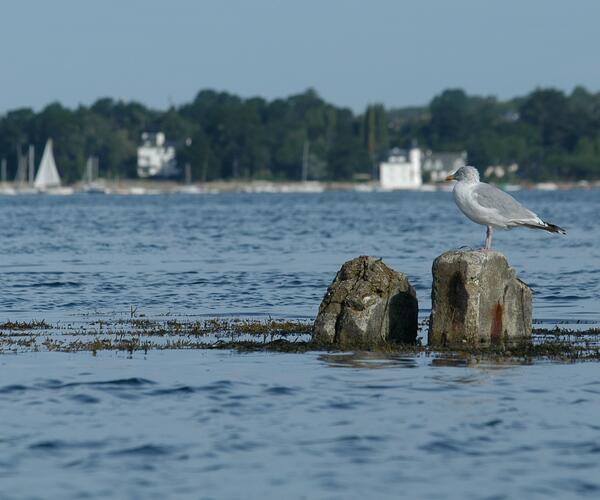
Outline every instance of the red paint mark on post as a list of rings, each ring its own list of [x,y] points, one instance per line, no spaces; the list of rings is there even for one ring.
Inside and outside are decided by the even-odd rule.
[[[493,307],[492,316],[492,322],[490,335],[491,339],[491,343],[496,344],[500,343],[502,339],[502,335],[503,325],[502,321],[503,311],[503,307],[499,302]]]

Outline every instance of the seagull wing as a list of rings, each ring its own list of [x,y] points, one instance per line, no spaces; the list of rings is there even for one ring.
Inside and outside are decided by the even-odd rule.
[[[523,206],[510,195],[494,186],[484,183],[480,183],[473,189],[473,194],[476,202],[484,208],[494,211],[498,217],[500,217],[506,221],[507,225],[514,226],[520,225],[531,226],[545,225],[545,223],[534,213]]]

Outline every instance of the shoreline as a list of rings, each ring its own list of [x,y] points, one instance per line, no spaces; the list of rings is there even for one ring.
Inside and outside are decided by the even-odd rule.
[[[28,186],[24,187],[11,183],[0,184],[0,195],[20,195],[43,194],[59,195],[82,194],[150,195],[157,194],[210,194],[233,193],[278,193],[276,194],[339,192],[396,192],[400,191],[425,192],[452,191],[453,184],[447,183],[423,184],[419,189],[393,190],[385,190],[376,182],[357,182],[283,181],[212,181],[204,183],[183,184],[175,181],[156,180],[125,179],[127,180],[109,181],[102,180],[90,185],[80,183],[40,192]],[[573,182],[551,182],[511,184],[495,184],[507,191],[532,190],[547,191],[581,189],[600,189],[600,181],[583,181]]]

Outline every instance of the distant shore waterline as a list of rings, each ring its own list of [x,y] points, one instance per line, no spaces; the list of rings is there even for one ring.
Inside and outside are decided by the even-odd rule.
[[[387,192],[391,190],[383,189],[378,182],[362,182],[282,181],[267,181],[255,180],[249,181],[229,180],[187,184],[168,180],[149,180],[128,179],[107,181],[101,180],[93,185],[93,189],[82,183],[65,186],[56,191],[48,190],[49,194],[67,194],[84,193],[129,195],[162,194],[176,193],[189,194],[246,193],[313,193],[346,191],[355,192]],[[511,184],[498,183],[499,187],[508,191],[527,190],[540,190],[545,191],[579,189],[600,189],[600,181],[588,181],[582,180],[575,182],[550,182]],[[26,195],[44,193],[28,185],[21,185],[12,182],[0,183],[0,195]],[[451,191],[454,183],[427,183],[416,189],[407,189],[394,191],[415,191],[422,192]]]

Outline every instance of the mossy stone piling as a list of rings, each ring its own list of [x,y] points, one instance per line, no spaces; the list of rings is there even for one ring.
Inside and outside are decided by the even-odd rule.
[[[321,304],[315,321],[313,338],[316,343],[351,347],[356,346],[366,347],[380,345],[387,342],[412,343],[416,342],[418,323],[418,305],[415,291],[404,274],[390,269],[381,259],[365,256],[361,256],[346,262],[341,268],[329,287]]]
[[[435,347],[479,347],[511,343],[530,338],[532,329],[532,294],[530,288],[516,277],[515,271],[510,267],[504,255],[494,251],[459,251],[446,252],[435,259],[433,265],[432,310],[430,319],[428,345]]]

